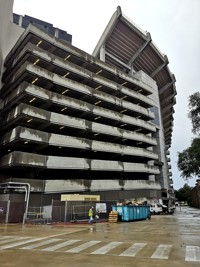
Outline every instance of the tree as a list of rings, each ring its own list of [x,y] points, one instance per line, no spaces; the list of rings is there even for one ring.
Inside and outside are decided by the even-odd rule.
[[[180,172],[181,170],[181,176],[187,180],[188,178],[192,178],[192,176],[200,176],[200,137],[197,137],[193,139],[193,140],[190,147],[186,149],[181,152],[178,152],[178,159],[177,166],[179,170]],[[192,95],[189,96],[189,111],[188,115],[191,120],[192,124],[192,132],[197,135],[199,135],[200,133],[200,92],[197,92]]]
[[[187,181],[187,179],[192,177],[193,175],[196,176],[200,175],[200,138],[194,138],[190,147],[186,149],[181,152],[178,152],[178,159],[177,166],[179,170],[180,172],[181,170],[181,176],[185,178]]]
[[[191,193],[192,187],[188,186],[188,184],[185,184],[183,187],[178,190],[175,190],[175,194],[176,198],[178,201],[182,201],[187,202],[190,206],[191,202]]]
[[[192,132],[195,134],[200,134],[200,92],[197,92],[192,95],[189,96],[189,111],[188,116],[191,120],[192,124]]]

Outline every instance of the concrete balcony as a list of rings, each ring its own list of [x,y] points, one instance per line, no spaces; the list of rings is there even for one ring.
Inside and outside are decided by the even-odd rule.
[[[26,38],[28,34],[31,35],[38,36],[38,39],[42,38],[44,43],[48,44],[53,45],[58,49],[63,52],[63,57],[61,58],[64,58],[66,54],[67,54],[73,57],[75,56],[86,63],[91,64],[92,63],[99,67],[99,68],[109,72],[113,74],[113,75],[117,75],[121,78],[128,81],[129,82],[135,84],[139,87],[143,88],[143,90],[147,92],[146,93],[150,94],[154,91],[153,90],[149,84],[143,83],[136,78],[130,76],[111,65],[106,64],[102,61],[97,58],[90,55],[86,53],[75,47],[71,46],[66,43],[61,42],[58,40],[54,38],[52,43],[52,37],[47,34],[34,26],[35,25],[29,25],[29,29],[27,29],[19,39],[19,42],[15,46],[12,52],[7,58],[5,63],[9,65],[10,61],[13,57],[13,53],[15,53],[16,49],[20,47],[21,51],[26,43],[24,41],[22,47],[22,41]],[[27,38],[27,43],[30,39]],[[51,60],[53,59],[52,57]]]
[[[143,128],[143,129],[156,132],[155,126],[151,123],[147,122],[143,120],[134,118],[130,116],[122,114],[112,112],[112,111],[104,109],[96,108],[99,112],[97,114],[102,116],[107,117],[108,115],[112,117],[113,121],[114,119],[119,121],[123,123],[122,124],[126,123],[127,124],[132,125]],[[30,66],[30,64],[25,64],[26,66],[26,70],[30,70],[31,72],[32,67],[34,68],[33,66]],[[69,81],[68,79],[69,83],[75,84],[75,82],[70,80]],[[55,77],[55,74],[51,74],[51,76]],[[86,92],[91,94],[91,93],[92,88],[89,93],[89,91]],[[58,97],[56,98],[60,100],[60,97],[56,96]],[[77,88],[82,86],[80,85],[80,83]],[[44,72],[46,71],[41,70],[40,71]],[[48,77],[50,74],[50,72],[48,76],[47,73],[46,74]],[[59,80],[59,78],[61,79],[63,78],[57,77]],[[66,89],[67,92],[70,89]],[[76,105],[78,105],[78,102],[76,102]],[[21,71],[24,70],[22,67]],[[34,69],[36,69],[37,71],[38,67]],[[67,102],[65,98],[65,103]],[[61,103],[59,102],[57,101],[57,103]],[[101,114],[99,113],[101,110]],[[54,99],[55,101],[55,96]],[[66,84],[65,85],[66,87]],[[64,106],[64,103],[63,104]]]
[[[7,115],[6,122],[8,123],[12,121],[13,119],[17,119],[17,117],[22,119],[27,116],[27,123],[31,122],[32,120],[39,121],[40,121],[46,124],[51,124],[56,125],[60,127],[70,127],[78,129],[86,130],[88,127],[85,120],[65,115],[55,113],[46,111],[47,110],[39,109],[25,104],[21,104],[18,106]]]
[[[58,67],[63,70],[61,74],[60,72],[60,76],[63,76],[63,72],[65,68],[66,73],[70,73],[72,72],[78,75],[83,77],[83,79],[88,79],[89,81],[93,80],[98,84],[104,85],[104,86],[113,90],[116,91],[120,90],[122,94],[123,92],[121,86],[111,80],[105,78],[92,72],[72,63],[64,60],[46,51],[45,51],[38,47],[30,43],[28,43],[22,50],[21,52],[15,60],[15,65],[21,57],[26,53],[30,51],[31,51],[31,56],[33,53],[37,59],[38,57],[38,62],[44,60],[45,60],[46,64],[46,69],[44,70],[48,71],[48,66],[47,62],[52,65]],[[137,102],[139,101],[144,102],[144,105],[148,105],[149,106],[153,105],[152,100],[145,96],[139,93],[135,93],[132,89],[132,92],[131,97],[134,97]],[[132,108],[134,111],[135,109],[140,112],[145,114],[147,116],[154,117],[153,113],[147,111],[141,107],[138,108],[139,110],[136,109],[137,105],[134,106]],[[131,106],[125,104],[126,108],[131,108]],[[19,63],[21,64],[24,62],[22,61]],[[11,76],[12,72],[8,74]],[[126,91],[126,87],[122,87],[125,89]],[[136,79],[137,83],[139,82]],[[53,69],[52,72],[53,74]],[[140,82],[142,85],[141,81]]]
[[[66,157],[52,156],[48,156],[37,154],[16,151],[8,154],[0,158],[0,168],[5,168],[7,169],[13,167],[21,167],[25,168],[26,167],[30,168],[30,167],[38,169],[39,168],[47,169],[80,170],[102,171],[115,172],[130,172],[137,173],[139,172],[151,174],[159,174],[159,168],[157,167],[144,164],[136,163],[135,164],[131,163],[118,161],[100,160],[82,158]]]
[[[156,129],[154,124],[152,123],[146,122],[143,120],[135,118],[125,115],[122,116],[122,121],[120,122],[125,123],[135,125],[142,128],[146,129],[152,132],[156,132]]]
[[[0,158],[0,168],[7,168],[15,166],[15,167],[18,166],[18,167],[22,166],[26,167],[42,168],[46,168],[46,156],[42,155],[29,153],[25,153],[17,151],[13,152],[12,152]]]
[[[153,107],[155,105],[153,101],[154,100],[152,100],[149,98],[145,96],[138,92],[134,92],[134,91],[128,88],[124,87],[122,87],[121,90],[122,93],[127,95],[131,97],[139,100],[144,103],[147,107]]]
[[[59,169],[82,170],[86,170],[90,169],[90,164],[89,160],[82,158],[63,157],[50,156],[46,156],[46,167],[49,169]]]
[[[91,159],[91,170],[100,171],[116,171],[118,172],[123,171],[123,163],[118,161],[111,161],[97,160],[93,159],[92,161]]]
[[[134,147],[135,148],[125,146],[123,147],[122,148],[123,154],[125,155],[129,155],[141,157],[154,159],[158,159],[158,155],[148,150],[140,148]]]
[[[122,155],[128,155],[140,157],[152,159],[157,159],[158,157],[158,155],[146,149],[136,147],[124,146],[116,144],[106,142],[102,142],[93,140],[92,142],[91,149],[94,151],[99,151],[111,153],[118,153]]]
[[[146,143],[150,145],[156,145],[156,140],[149,136],[126,130],[115,127],[94,122],[87,122],[86,120],[68,116],[63,114],[53,113],[31,106],[23,104],[21,104],[13,110],[9,112],[6,119],[8,124],[14,119],[18,117],[18,119],[23,116],[27,117],[26,124],[29,127],[34,120],[40,120],[40,123],[54,124],[56,128],[61,127],[69,127],[76,128],[84,130],[88,130],[89,128],[92,132],[96,133],[109,135],[119,137],[119,138],[133,140]]]
[[[142,148],[126,146],[112,143],[94,140],[90,140],[85,138],[62,135],[44,132],[23,127],[17,127],[3,136],[0,144],[2,148],[6,145],[12,146],[12,142],[19,143],[23,143],[25,142],[30,144],[34,144],[35,148],[39,149],[45,145],[57,148],[57,147],[61,148],[71,148],[76,149],[96,151],[100,152],[117,154],[122,155],[126,155],[145,158],[152,159],[157,159],[158,157],[156,154],[146,149]]]
[[[158,167],[152,166],[146,164],[136,163],[129,163],[125,162],[123,163],[124,167],[124,171],[129,172],[131,172],[144,173],[142,172],[154,174],[159,174],[160,172]]]
[[[70,192],[85,191],[91,190],[89,191],[99,191],[120,190],[122,189],[127,190],[161,190],[161,187],[159,183],[150,181],[134,180],[123,180],[123,185],[121,180],[115,180],[105,179],[106,178],[99,180],[90,180],[89,186],[84,183],[84,180],[69,180],[71,179],[65,180],[46,180],[45,185],[45,191],[46,193],[57,192],[64,192],[63,188],[68,188],[69,193]]]
[[[32,123],[33,121],[37,121],[44,124],[49,125],[54,125],[57,129],[67,127],[74,128],[85,131],[92,130],[92,132],[99,134],[100,133],[106,135],[110,135],[118,137],[124,139],[128,139],[137,140],[146,143],[150,145],[156,145],[155,139],[145,135],[132,132],[132,131],[125,130],[115,127],[94,122],[88,121],[83,119],[65,115],[48,111],[24,104],[21,104],[18,106],[7,115],[7,123],[9,123],[14,119],[22,119],[24,120],[27,116],[26,123],[28,127],[30,127],[28,123]],[[91,110],[91,104],[84,104],[80,106],[78,105],[80,104],[77,100],[76,105],[86,112]],[[44,93],[48,91],[42,91],[42,95],[43,99],[51,99],[51,95]],[[94,112],[101,110],[103,113],[105,110],[95,106]],[[112,112],[109,114],[105,112],[104,116],[112,115],[116,115],[116,113]],[[24,89],[25,91],[28,90],[32,91],[33,90],[32,86]],[[75,101],[71,101],[67,98],[63,98],[68,101],[69,101],[72,106]],[[16,94],[20,93],[19,92],[20,88],[16,89]],[[6,103],[12,101],[9,97]],[[156,127],[152,126],[149,124],[152,128],[152,130]],[[12,97],[15,98],[14,91]],[[121,115],[122,119],[126,115]],[[59,101],[59,99],[56,100]],[[137,121],[137,119],[134,120]]]

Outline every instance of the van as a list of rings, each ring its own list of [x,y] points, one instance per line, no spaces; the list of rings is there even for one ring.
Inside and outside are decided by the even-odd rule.
[[[158,203],[151,203],[150,206],[150,210],[151,214],[159,214],[163,212],[162,205]]]

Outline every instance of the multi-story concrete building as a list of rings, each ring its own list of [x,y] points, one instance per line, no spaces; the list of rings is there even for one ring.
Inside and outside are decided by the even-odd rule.
[[[167,57],[161,53],[152,41],[150,34],[141,30],[124,15],[119,6],[111,18],[92,55],[90,55],[71,44],[71,36],[47,23],[32,18],[15,15],[13,23],[12,1],[0,0],[0,7],[0,38],[1,77],[0,92],[0,178],[2,183],[30,183],[31,193],[30,200],[33,205],[49,204],[52,198],[59,199],[61,193],[75,193],[100,194],[103,200],[114,200],[144,197],[151,199],[160,198],[167,200],[171,197],[173,189],[169,161],[168,157],[173,127],[173,116],[176,92],[174,75],[169,70]],[[59,32],[64,36],[61,40]],[[28,26],[27,21],[33,21]]]

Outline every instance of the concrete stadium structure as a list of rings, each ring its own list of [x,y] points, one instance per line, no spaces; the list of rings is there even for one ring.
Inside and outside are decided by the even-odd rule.
[[[92,55],[90,55],[71,44],[71,37],[66,32],[67,39],[61,38],[58,33],[62,30],[57,29],[52,32],[53,27],[50,23],[51,32],[40,28],[40,21],[23,26],[23,19],[30,21],[30,17],[23,17],[15,14],[13,19],[12,9],[13,1],[0,0],[0,39],[0,65],[1,71],[0,94],[0,183],[29,183],[31,190],[30,200],[33,205],[48,205],[52,198],[59,199],[62,193],[75,193],[100,194],[102,200],[116,200],[145,197],[149,199],[162,199],[166,202],[173,197],[173,185],[169,155],[173,126],[173,117],[176,91],[175,86],[175,77],[169,70],[167,57],[161,53],[152,41],[150,34],[141,30],[124,15],[119,6],[111,18]]]

